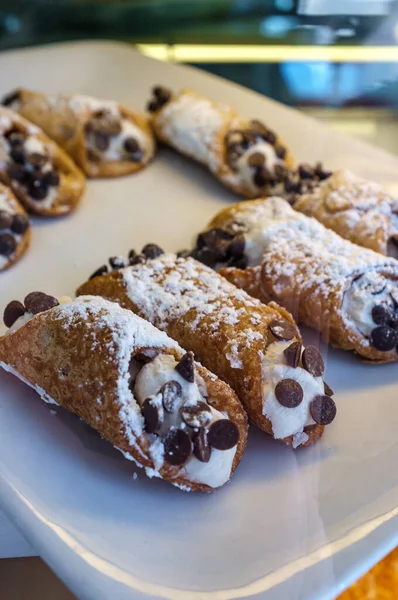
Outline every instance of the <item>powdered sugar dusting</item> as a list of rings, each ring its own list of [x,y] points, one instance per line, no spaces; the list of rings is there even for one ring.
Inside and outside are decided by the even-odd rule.
[[[171,142],[173,147],[190,156],[209,167],[211,171],[216,172],[220,165],[222,158],[217,141],[217,136],[229,113],[228,107],[220,104],[216,104],[205,98],[190,92],[183,92],[162,109],[159,115],[155,117],[156,126]]]
[[[242,203],[233,211],[233,218],[246,226],[246,253],[250,266],[263,269],[264,276],[272,282],[274,292],[280,296],[287,287],[300,290],[300,295],[312,294],[315,289],[320,302],[329,307],[332,290],[339,301],[340,307],[335,308],[349,326],[358,328],[351,315],[342,309],[344,294],[354,279],[370,272],[377,273],[389,286],[391,295],[398,287],[398,262],[392,258],[385,257],[373,251],[356,245],[344,239],[317,221],[293,210],[287,202],[280,198],[274,197],[264,200]],[[369,296],[370,290],[364,286],[362,293]],[[368,344],[366,339],[363,343]]]
[[[398,235],[398,199],[388,195],[378,183],[364,179],[347,170],[341,170],[334,173],[327,179],[322,182],[309,193],[302,196],[294,205],[295,209],[300,211],[309,216],[313,216],[320,220],[326,227],[336,228],[337,232],[346,237],[360,240],[361,245],[366,246],[372,242],[376,233],[382,233],[384,246],[389,237]],[[387,247],[379,250],[386,254]]]
[[[121,271],[126,287],[127,294],[139,308],[144,317],[161,329],[166,329],[168,324],[175,319],[183,318],[190,311],[195,311],[195,317],[190,324],[193,333],[203,317],[207,317],[207,325],[210,334],[218,331],[220,327],[230,328],[232,338],[229,343],[226,353],[233,368],[242,368],[240,361],[238,347],[239,324],[249,308],[253,318],[260,321],[263,309],[262,304],[234,286],[223,278],[215,275],[214,271],[192,259],[177,258],[174,254],[165,254],[158,258],[136,266],[126,268]],[[258,334],[253,331],[251,336],[244,338],[244,344],[253,343]],[[237,301],[245,307],[237,306]]]

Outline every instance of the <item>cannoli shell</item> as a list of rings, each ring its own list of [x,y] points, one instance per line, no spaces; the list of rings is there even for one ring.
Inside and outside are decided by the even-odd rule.
[[[28,249],[31,241],[31,227],[29,226],[25,233],[21,235],[21,239],[17,245],[15,252],[7,258],[7,260],[4,265],[0,270],[0,272],[9,268],[19,261]],[[25,214],[25,212],[21,205],[16,198],[11,189],[1,184],[0,185],[0,195],[6,195],[6,201],[14,213]]]
[[[37,315],[14,333],[0,338],[0,361],[11,367],[22,378],[34,388],[40,388],[43,399],[52,400],[84,420],[103,437],[140,466],[150,469],[155,468],[149,452],[149,437],[143,430],[139,436],[126,429],[126,422],[122,419],[118,385],[120,374],[120,365],[115,357],[117,353],[112,345],[112,331],[102,325],[98,327],[98,312],[90,307],[90,298],[81,301],[86,303],[86,311],[72,320],[68,314],[57,308]],[[200,365],[195,366],[205,382],[211,403],[216,409],[225,411],[239,428],[240,437],[232,468],[232,473],[240,461],[246,445],[247,435],[247,419],[238,399],[232,390]],[[153,346],[132,346],[131,355],[155,349],[180,359],[184,353],[179,347],[153,327]],[[165,464],[159,471],[161,477],[186,489],[209,492],[213,490],[209,486],[189,481],[179,473],[179,468]],[[101,313],[113,308],[110,303],[104,303]]]
[[[227,148],[224,140],[230,130],[244,130],[250,128],[250,120],[241,117],[232,107],[208,100],[196,92],[188,89],[183,89],[172,97],[172,99],[154,113],[152,119],[152,125],[158,139],[188,157],[203,164],[227,187],[237,194],[247,198],[252,198],[258,196],[243,179],[239,179],[236,173],[232,170],[227,161]],[[220,124],[218,129],[205,131],[206,139],[203,143],[206,147],[206,158],[201,158],[194,152],[182,147],[178,140],[178,136],[168,134],[166,126],[169,120],[169,114],[173,104],[177,104],[182,97],[186,97],[198,102],[206,101],[207,105],[216,113],[218,113]],[[282,140],[277,135],[276,143],[286,147],[286,156],[283,162],[288,168],[293,168],[294,160],[290,152]],[[196,137],[202,134],[194,129],[193,132],[187,131],[186,136]]]
[[[270,336],[269,325],[273,319],[285,319],[297,327],[290,313],[273,302],[267,306],[238,291],[232,286],[227,286],[230,293],[224,294],[219,298],[219,308],[212,313],[192,308],[182,316],[169,317],[166,323],[160,323],[156,318],[155,311],[153,320],[149,317],[149,313],[129,295],[123,276],[123,270],[94,278],[83,284],[77,291],[77,295],[83,294],[98,295],[117,302],[122,306],[149,320],[166,331],[169,335],[185,348],[194,352],[196,358],[235,390],[252,422],[268,434],[273,435],[271,422],[263,413],[262,368],[261,356]],[[194,263],[199,276],[190,279],[188,272],[185,274],[197,294],[207,291],[205,280],[210,276],[215,280],[219,280],[221,287],[225,288],[226,282],[215,272],[191,259],[187,259],[190,263]],[[181,270],[172,263],[156,271],[156,284],[161,288],[163,280],[171,273],[176,272],[176,277],[184,275],[184,259],[178,259]],[[305,445],[310,445],[322,436],[324,426],[316,425],[305,429],[309,437]],[[239,323],[228,324],[221,316],[230,308],[239,314]],[[237,369],[230,357],[231,352],[235,353],[235,360],[243,366]],[[139,281],[141,265],[127,269],[133,269]],[[245,337],[247,331],[255,334],[254,339]],[[292,445],[292,436],[283,440],[287,444]],[[299,332],[296,328],[296,341],[301,339]],[[178,292],[175,292],[175,302],[178,303]]]
[[[0,181],[11,188],[24,207],[31,212],[43,216],[58,216],[65,215],[76,209],[85,188],[85,178],[80,170],[66,153],[40,129],[29,122],[17,113],[5,107],[0,106],[0,117],[10,122],[11,126],[15,124],[35,137],[44,144],[48,152],[51,162],[60,175],[60,183],[56,188],[56,193],[51,204],[47,206],[46,199],[42,201],[32,199],[26,192],[25,187],[9,177],[5,163],[0,161]]]
[[[50,96],[37,92],[19,88],[16,92],[18,96],[17,110],[23,116],[40,127],[51,138],[69,155],[88,177],[116,177],[139,171],[145,167],[147,163],[127,160],[93,162],[88,160],[85,141],[85,123],[92,116],[92,111],[87,106],[86,110],[81,109],[78,113],[72,109],[70,101],[73,96],[62,95],[56,96]],[[118,105],[121,116],[135,124],[147,135],[149,139],[153,139],[152,130],[146,117],[125,106]]]

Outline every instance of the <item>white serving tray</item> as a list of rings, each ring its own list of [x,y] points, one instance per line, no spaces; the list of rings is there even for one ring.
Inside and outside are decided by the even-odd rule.
[[[141,473],[133,480],[131,464],[72,416],[48,407],[29,389],[10,376],[0,372],[0,504],[48,564],[81,600],[116,600],[162,598],[177,600],[225,600],[236,598],[330,600],[398,543],[398,377],[397,365],[367,366],[350,354],[327,349],[327,381],[335,389],[339,416],[315,447],[295,452],[252,429],[246,454],[232,482],[212,495],[186,494],[160,481],[150,481]],[[164,149],[150,168],[137,175],[114,180],[90,182],[81,209],[68,219],[35,221],[31,251],[17,267],[0,276],[0,306],[35,289],[57,295],[73,293],[77,285],[108,257],[155,240],[169,251],[188,246],[192,237],[219,208],[236,199],[200,167]],[[262,118],[281,135],[299,160],[323,160],[328,167],[349,167],[398,191],[398,158],[330,130],[312,120],[259,95],[195,69],[156,62],[137,54],[127,45],[104,42],[86,42],[12,52],[0,56],[0,94],[20,85],[49,92],[74,91],[115,99],[143,109],[152,84],[160,83],[176,89],[189,86],[234,106],[248,116]]]

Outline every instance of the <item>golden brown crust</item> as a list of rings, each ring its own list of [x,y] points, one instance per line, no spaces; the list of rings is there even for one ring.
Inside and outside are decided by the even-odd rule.
[[[262,368],[261,355],[271,334],[269,328],[271,321],[281,317],[293,324],[296,329],[296,340],[301,340],[301,336],[291,315],[277,304],[273,302],[266,306],[256,302],[249,302],[244,298],[222,298],[220,309],[210,315],[202,314],[193,307],[181,317],[169,318],[165,327],[154,319],[153,324],[163,329],[183,347],[194,352],[196,358],[232,387],[242,402],[251,421],[258,427],[273,436],[272,424],[263,413]],[[93,278],[78,288],[77,295],[97,295],[116,302],[144,318],[149,317],[128,295],[122,272],[116,271],[109,274]],[[230,304],[239,315],[239,325],[224,323],[215,330],[213,324],[215,319],[214,315],[221,314]],[[244,369],[233,366],[229,355],[234,343],[239,337],[239,333],[243,334],[242,343],[237,342],[237,355]],[[311,430],[307,446],[321,437],[324,427],[320,426]],[[156,276],[159,287],[173,269],[173,265],[162,269]],[[243,335],[246,330],[255,331],[257,337],[248,344]],[[195,289],[199,292],[205,288],[202,277],[194,280]],[[199,272],[208,270],[202,264],[196,263]],[[289,445],[294,442],[291,437],[282,440]],[[139,278],[140,267],[136,266],[136,273]],[[219,274],[212,272],[214,278],[219,278]]]
[[[294,205],[295,210],[315,218],[327,227],[354,243],[388,256],[388,244],[390,237],[398,236],[398,227],[393,225],[394,215],[398,215],[398,198],[388,195],[377,183],[356,178],[350,171],[337,171],[311,192],[301,196]]]
[[[398,360],[398,354],[394,352],[380,352],[369,344],[365,346],[362,336],[353,329],[344,319],[341,306],[345,290],[351,285],[352,276],[342,277],[336,282],[327,281],[328,293],[321,289],[313,273],[323,273],[324,267],[318,256],[308,260],[297,259],[292,255],[288,257],[274,244],[270,244],[263,257],[262,264],[244,269],[233,267],[220,268],[220,274],[232,283],[264,303],[268,303],[273,300],[286,307],[298,321],[320,331],[324,340],[331,345],[345,350],[354,351],[363,358],[382,363],[394,362]],[[259,199],[243,204],[237,203],[219,212],[212,220],[207,229],[219,228],[228,230],[246,211],[260,207],[270,200]],[[398,268],[395,275],[391,266],[391,259],[380,258],[380,262],[377,266],[377,272],[393,280],[398,280]],[[289,277],[280,275],[280,266],[288,262],[295,263],[295,277]],[[306,281],[305,287],[299,285],[297,281]],[[289,246],[285,245],[282,250],[286,253]],[[390,262],[383,267],[386,260]]]
[[[214,136],[208,141],[208,151],[211,156],[211,164],[199,158],[194,151],[185,150],[180,147],[173,136],[167,134],[164,125],[164,115],[173,103],[178,103],[181,97],[190,97],[193,101],[205,99],[201,94],[189,89],[184,89],[172,96],[172,99],[154,113],[152,119],[152,125],[158,139],[162,142],[172,147],[182,154],[208,167],[219,180],[228,188],[235,193],[248,199],[258,197],[259,191],[253,191],[247,183],[242,180],[238,181],[235,173],[228,164],[225,139],[229,131],[238,129],[245,130],[250,128],[250,120],[240,116],[236,110],[228,106],[209,101],[210,105],[219,112],[222,122]],[[289,149],[280,137],[276,136],[275,143],[286,148],[286,155],[282,163],[289,168],[294,168],[295,162]]]
[[[44,144],[53,165],[60,175],[60,182],[56,189],[52,205],[46,206],[46,199],[39,201],[32,199],[26,192],[25,188],[9,176],[7,172],[7,165],[5,161],[0,169],[0,181],[11,188],[16,196],[27,210],[41,216],[59,216],[68,214],[75,210],[81,198],[85,188],[85,178],[80,170],[66,153],[40,129],[34,126],[16,112],[4,107],[0,107],[0,116],[11,122],[11,127],[17,126],[21,130],[28,132]]]
[[[19,261],[27,251],[29,247],[31,239],[31,229],[30,225],[24,234],[23,234],[14,253],[8,258],[3,267],[0,267],[0,272],[8,269]],[[11,189],[5,186],[0,183],[0,195],[5,195],[7,202],[14,213],[26,215],[24,210],[16,198]]]
[[[81,418],[117,448],[131,457],[141,466],[152,469],[154,465],[149,452],[149,437],[144,431],[139,435],[134,435],[132,430],[126,430],[126,422],[121,415],[120,393],[118,388],[119,364],[111,350],[105,350],[111,346],[112,331],[102,324],[101,329],[96,327],[96,314],[89,312],[88,317],[74,319],[72,325],[70,317],[57,314],[58,308],[37,315],[25,325],[10,335],[0,338],[0,361],[10,366],[21,376],[35,387],[39,386],[54,401]],[[217,379],[201,365],[196,365],[197,371],[205,382],[212,405],[216,408],[222,407],[239,428],[240,437],[232,468],[231,475],[241,460],[247,442],[247,419],[238,399],[229,386]],[[177,466],[164,465],[159,472],[161,476],[175,485],[180,485],[189,490],[209,492],[214,490],[207,485],[189,481]],[[163,346],[157,342],[155,348],[180,360],[184,353],[172,347]],[[131,351],[132,356],[154,348],[145,346],[135,346]]]
[[[92,162],[88,158],[85,141],[85,123],[92,115],[92,111],[83,109],[78,113],[72,109],[69,101],[73,96],[61,95],[52,99],[41,93],[20,88],[15,91],[18,95],[17,109],[20,114],[41,128],[60,146],[64,149],[88,177],[99,178],[110,178],[138,172],[147,166],[147,162],[136,162],[129,160],[107,161]],[[152,129],[146,117],[126,106],[118,105],[121,116],[139,127],[152,143],[151,159],[155,151],[155,147]]]

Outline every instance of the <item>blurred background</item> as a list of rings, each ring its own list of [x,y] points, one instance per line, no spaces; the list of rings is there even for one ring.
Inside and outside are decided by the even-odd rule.
[[[296,107],[325,121],[331,126],[374,143],[398,154],[398,2],[394,0],[0,0],[0,46],[2,50],[46,43],[93,38],[123,40],[137,46],[140,51],[160,59],[191,64],[239,83],[286,104]]]

